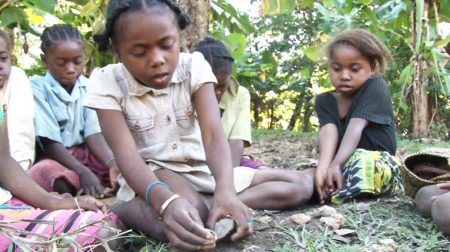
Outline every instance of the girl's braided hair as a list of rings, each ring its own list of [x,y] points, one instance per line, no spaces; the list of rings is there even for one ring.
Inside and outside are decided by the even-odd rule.
[[[201,52],[208,63],[209,63],[214,73],[219,73],[223,71],[231,72],[234,59],[228,49],[223,42],[214,38],[210,37],[206,37],[206,38],[199,42],[195,49],[195,51]]]
[[[346,30],[339,33],[327,44],[326,50],[327,58],[330,59],[336,46],[341,45],[348,45],[352,46],[358,50],[370,63],[374,73],[379,74],[383,74],[385,70],[386,62],[390,57],[390,53],[387,47],[383,43],[379,41],[377,37],[368,31],[364,29],[349,29],[351,30]]]
[[[83,37],[78,29],[68,24],[56,24],[52,26],[45,28],[41,36],[41,50],[45,54],[49,47],[56,43],[60,41],[74,41],[78,43],[84,47],[84,42]]]
[[[106,51],[110,48],[111,42],[115,35],[114,30],[114,26],[116,21],[120,15],[128,11],[132,12],[135,11],[139,11],[149,7],[160,6],[158,7],[166,6],[172,11],[175,16],[179,29],[182,30],[186,28],[190,24],[191,20],[189,16],[181,11],[180,7],[178,6],[170,0],[110,0],[107,11],[107,18],[104,33],[94,35],[94,39],[98,45],[99,51]]]

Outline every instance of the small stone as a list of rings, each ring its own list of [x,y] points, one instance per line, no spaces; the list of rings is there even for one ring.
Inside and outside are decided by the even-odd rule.
[[[273,218],[270,216],[267,215],[263,216],[259,218],[258,217],[258,221],[262,223],[266,223],[271,222]]]
[[[334,215],[326,217],[321,217],[319,221],[327,226],[335,230],[340,228],[345,222],[345,217],[341,214],[334,214]]]
[[[220,240],[227,236],[233,229],[234,227],[234,220],[231,218],[223,218],[216,222],[216,223],[213,230],[216,234],[217,238],[216,240]]]
[[[337,214],[337,212],[335,208],[325,205],[321,207],[316,209],[315,210],[312,214],[314,218],[323,217],[327,217],[331,216],[335,214]]]
[[[394,251],[396,250],[398,246],[396,242],[392,239],[381,239],[383,240],[379,240],[378,243],[382,246],[391,247],[393,250]]]
[[[306,214],[301,213],[299,214],[295,214],[290,217],[290,220],[299,225],[303,225],[309,223],[311,221],[312,217]]]

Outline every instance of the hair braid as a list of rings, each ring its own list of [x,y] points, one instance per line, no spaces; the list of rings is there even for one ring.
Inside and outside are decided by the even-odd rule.
[[[112,40],[116,35],[114,31],[116,21],[119,17],[122,14],[129,11],[137,11],[159,5],[164,5],[168,7],[168,9],[172,11],[175,16],[179,29],[182,30],[186,28],[190,23],[191,21],[190,17],[182,12],[179,6],[176,5],[173,1],[169,0],[110,0],[107,11],[107,18],[104,32],[99,34],[94,35],[94,39],[97,44],[100,51],[107,51],[110,47]]]
[[[184,30],[191,22],[191,20],[190,16],[182,12],[180,7],[174,3],[170,0],[158,0],[163,3],[164,3],[173,11],[176,16],[178,25],[180,29],[180,30]]]
[[[82,36],[78,29],[68,24],[57,24],[50,27],[45,28],[41,36],[41,49],[44,54],[48,49],[50,47],[56,43],[62,41],[74,41],[78,43],[84,47],[84,41]]]
[[[214,38],[208,36],[198,43],[195,49],[195,51],[202,53],[205,59],[210,65],[212,68],[213,72],[217,73],[222,72],[231,72],[233,63],[234,63],[234,59],[225,44],[221,41]]]

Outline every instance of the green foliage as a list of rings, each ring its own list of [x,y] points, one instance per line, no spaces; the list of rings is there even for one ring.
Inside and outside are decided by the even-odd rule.
[[[450,89],[450,72],[443,64],[444,58],[439,48],[449,42],[450,38],[442,38],[437,31],[437,21],[442,22],[449,21],[449,8],[444,7],[450,4],[448,0],[433,1],[423,2],[425,1],[391,0],[387,1],[375,0],[361,0],[357,1],[339,0],[329,0],[315,1],[313,5],[306,4],[302,5],[297,0],[275,1],[263,1],[263,12],[267,15],[266,19],[276,19],[279,15],[289,14],[295,11],[294,5],[300,6],[302,11],[311,11],[318,14],[317,17],[320,22],[314,24],[316,34],[323,34],[325,38],[340,30],[359,27],[367,28],[385,43],[392,52],[392,60],[388,67],[386,75],[388,81],[391,85],[391,90],[396,116],[403,119],[398,121],[399,131],[407,133],[411,126],[408,120],[411,114],[410,105],[412,82],[421,73],[417,73],[415,66],[419,61],[426,61],[430,67],[423,72],[430,82],[424,84],[431,96],[448,97]],[[309,47],[304,47],[304,53],[315,63],[319,58],[318,50],[321,44],[315,44],[308,43]],[[448,103],[448,99],[442,98],[433,100],[442,101],[432,105],[442,114]],[[301,23],[298,31],[301,32],[309,24]],[[425,3],[429,4],[426,18],[424,11]],[[321,68],[315,67],[312,73],[321,71]],[[415,21],[411,23],[411,15]],[[443,116],[433,118],[445,118]]]
[[[88,75],[93,67],[104,65],[113,61],[112,54],[103,54],[99,53],[93,40],[93,35],[101,31],[104,25],[105,18],[103,14],[106,8],[106,0],[86,0],[82,1],[70,0],[63,0],[59,1],[51,0],[26,0],[24,1],[7,1],[0,10],[0,27],[7,27],[13,31],[16,39],[16,44],[23,44],[26,42],[25,37],[39,36],[45,26],[54,23],[68,23],[78,28],[85,37],[87,58],[86,71]],[[43,74],[46,70],[39,62],[38,57],[35,57],[35,64],[32,69],[26,69],[28,74]],[[29,39],[26,43],[33,43],[29,46],[38,46],[40,42],[38,38],[36,39]],[[16,51],[19,57],[25,56],[20,51]],[[54,20],[49,23],[48,20]]]

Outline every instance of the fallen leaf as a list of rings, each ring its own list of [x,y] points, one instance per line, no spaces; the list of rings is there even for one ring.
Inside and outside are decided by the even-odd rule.
[[[261,252],[265,251],[265,250],[258,246],[254,245],[250,245],[249,247],[243,249],[243,252]]]
[[[338,229],[333,231],[335,232],[335,233],[340,236],[346,236],[352,234],[352,235],[357,233],[355,232],[357,231],[350,229]]]
[[[310,222],[312,218],[309,215],[302,213],[298,214],[295,214],[291,216],[290,217],[291,220],[297,224],[301,225],[306,224]]]
[[[370,207],[370,204],[368,203],[358,203],[356,206],[356,210],[358,211],[365,212],[363,211],[368,211]]]

